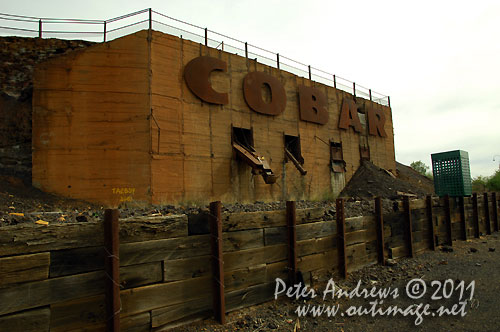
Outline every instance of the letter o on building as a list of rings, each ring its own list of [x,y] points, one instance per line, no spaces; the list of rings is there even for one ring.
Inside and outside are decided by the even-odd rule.
[[[243,83],[243,91],[245,100],[249,107],[256,112],[268,115],[278,115],[284,111],[286,106],[286,94],[282,83],[276,78],[268,74],[261,72],[250,72],[245,77]],[[271,99],[269,103],[265,101],[262,96],[262,87],[266,84],[271,93]]]

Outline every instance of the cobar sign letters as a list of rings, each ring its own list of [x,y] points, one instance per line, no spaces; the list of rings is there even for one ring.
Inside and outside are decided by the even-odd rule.
[[[245,101],[252,110],[263,115],[275,116],[281,114],[285,109],[287,100],[283,84],[275,77],[263,72],[250,72],[243,78],[243,92]],[[217,92],[212,88],[209,77],[213,71],[227,72],[227,63],[219,59],[207,56],[200,56],[190,61],[184,68],[184,78],[189,89],[199,98],[208,103],[219,105],[229,104],[228,92]],[[299,101],[299,116],[301,120],[322,125],[327,124],[329,117],[327,99],[324,93],[317,88],[299,85],[298,89]],[[355,132],[360,133],[363,128],[358,115],[358,109],[354,99],[344,98],[341,107],[338,128],[346,130],[352,127]],[[383,137],[387,136],[384,129],[385,115],[381,110],[368,106],[364,108],[368,124],[368,131],[370,135]],[[269,103],[262,98],[262,86],[268,87],[271,97]]]

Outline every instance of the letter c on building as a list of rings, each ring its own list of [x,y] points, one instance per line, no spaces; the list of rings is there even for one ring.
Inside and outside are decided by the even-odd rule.
[[[192,60],[185,66],[184,73],[185,80],[188,87],[195,95],[204,101],[209,103],[221,105],[228,104],[228,93],[219,93],[212,88],[209,78],[212,71],[218,70],[223,72],[227,72],[227,63],[219,59],[207,56],[200,56]]]

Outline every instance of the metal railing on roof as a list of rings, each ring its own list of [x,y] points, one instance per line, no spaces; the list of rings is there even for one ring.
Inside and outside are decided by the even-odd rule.
[[[379,93],[348,80],[281,55],[217,32],[167,16],[149,8],[106,20],[46,18],[0,13],[0,35],[4,35],[5,32],[32,37],[47,38],[74,39],[78,38],[98,42],[105,42],[145,29],[153,29],[219,49],[245,57],[253,59],[265,65],[271,66],[350,93],[357,97],[368,99],[385,106],[390,106],[390,97]]]

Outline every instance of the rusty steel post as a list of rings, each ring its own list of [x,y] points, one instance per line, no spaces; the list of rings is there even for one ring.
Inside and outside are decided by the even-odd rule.
[[[409,196],[404,196],[403,199],[404,218],[406,227],[405,228],[406,234],[405,234],[407,246],[408,247],[409,257],[414,257],[413,238],[412,226],[411,213],[409,198]]]
[[[444,201],[445,205],[444,207],[445,211],[445,217],[447,236],[447,242],[451,247],[453,244],[452,232],[451,213],[450,199],[449,195],[445,195]]]
[[[295,285],[297,281],[297,262],[296,239],[296,201],[286,201],[286,213],[287,229],[288,251],[288,269],[289,279],[290,285]]]
[[[486,227],[486,231],[487,235],[491,235],[491,223],[489,206],[488,193],[485,192],[483,195],[484,197],[484,210]]]
[[[436,247],[435,230],[433,219],[433,211],[432,196],[428,195],[426,198],[426,206],[428,222],[429,232],[430,241],[431,245],[430,249],[435,251]]]
[[[495,192],[493,193],[492,194],[492,199],[493,213],[494,231],[497,232],[499,231],[498,218],[498,203],[496,195],[496,192]]]
[[[151,33],[152,29],[152,10],[153,9],[149,8],[149,30]]]
[[[474,230],[474,234],[475,238],[479,238],[480,237],[479,224],[478,202],[478,198],[477,193],[473,193],[472,201],[473,205],[473,218]]]
[[[336,79],[336,75],[333,75],[334,88],[337,88]]]
[[[460,220],[461,226],[461,230],[462,240],[467,240],[467,225],[466,221],[465,208],[464,197],[460,195],[459,200]]]
[[[377,241],[378,263],[385,266],[385,251],[384,230],[383,215],[382,206],[382,202],[381,197],[375,197],[375,215],[376,221]]]
[[[120,276],[119,269],[119,211],[116,209],[105,209],[104,228],[105,254],[105,270],[107,278],[105,279],[106,285],[106,311],[107,319],[106,324],[108,332],[116,332],[120,331],[120,312],[121,308],[119,280]]]
[[[212,262],[213,292],[213,307],[215,319],[222,324],[225,324],[225,312],[224,281],[223,243],[222,234],[221,201],[218,201],[210,203],[210,215],[211,213],[210,222],[211,240]]]
[[[105,20],[103,23],[104,26],[103,31],[103,42],[106,42],[107,26],[107,22]]]
[[[345,222],[344,199],[340,198],[336,200],[336,211],[337,233],[337,244],[339,260],[339,269],[342,277],[347,278],[348,274],[347,269],[346,246],[345,237]]]
[[[42,21],[40,18],[39,23],[39,36],[37,37],[42,38]]]

